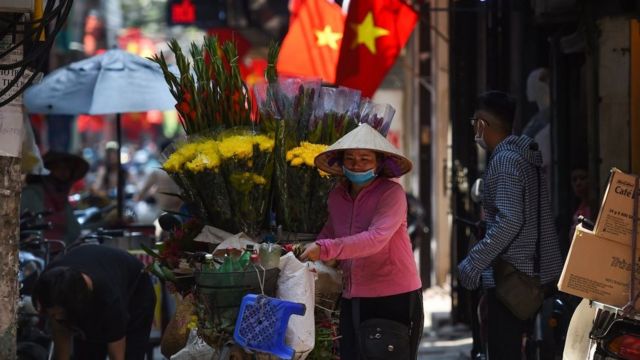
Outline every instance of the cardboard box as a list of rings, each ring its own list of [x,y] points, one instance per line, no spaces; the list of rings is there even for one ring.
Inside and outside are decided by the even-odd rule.
[[[633,209],[633,194],[639,192],[635,187],[635,182],[636,176],[624,173],[613,167],[610,174],[609,181],[595,225],[595,233],[599,236],[627,245],[631,244]],[[640,234],[640,223],[638,229],[638,234]],[[640,235],[638,240],[640,244]]]
[[[575,232],[573,241],[558,284],[559,290],[574,295],[614,306],[623,307],[629,301],[629,288],[631,269],[631,246],[622,244],[599,236],[578,226]],[[640,268],[640,258],[637,264]],[[636,304],[636,309],[640,308]]]

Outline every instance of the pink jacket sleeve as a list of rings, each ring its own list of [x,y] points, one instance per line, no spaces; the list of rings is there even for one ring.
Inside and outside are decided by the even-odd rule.
[[[322,260],[359,258],[371,255],[379,251],[386,245],[405,219],[407,210],[406,195],[400,186],[394,186],[387,190],[381,197],[378,205],[374,211],[373,219],[367,230],[356,234],[334,239],[322,239],[315,242],[321,247],[320,258]]]

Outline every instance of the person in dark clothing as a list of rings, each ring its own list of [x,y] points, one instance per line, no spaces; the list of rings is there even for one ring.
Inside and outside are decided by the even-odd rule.
[[[108,355],[111,360],[126,360],[144,359],[151,327],[156,299],[149,275],[143,271],[143,265],[138,259],[124,251],[100,245],[81,245],[50,264],[40,276],[36,283],[33,295],[33,302],[37,309],[51,318],[56,359],[72,359],[93,360],[104,360]]]
[[[68,198],[73,185],[84,178],[89,168],[89,164],[81,156],[55,151],[49,151],[43,157],[44,166],[50,171],[50,175],[28,175],[21,194],[21,212],[28,211],[35,213],[47,210],[52,211],[51,215],[47,216],[47,220],[51,222],[52,228],[44,230],[44,236],[49,239],[55,239],[64,240],[68,245],[76,240],[81,233],[81,227],[74,213]]]

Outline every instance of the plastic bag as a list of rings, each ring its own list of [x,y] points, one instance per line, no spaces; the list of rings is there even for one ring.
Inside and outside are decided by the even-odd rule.
[[[211,347],[201,338],[197,334],[197,329],[192,329],[189,334],[187,345],[181,350],[170,358],[172,360],[208,360],[212,359],[217,358],[216,350]]]
[[[45,168],[39,149],[36,143],[33,129],[27,115],[25,114],[24,120],[22,144],[22,151],[21,149],[22,156],[21,169],[23,174],[43,175],[47,175],[51,172]]]
[[[342,277],[338,269],[328,266],[321,261],[316,261],[312,264],[314,265],[317,278],[315,285],[315,302],[319,308],[325,310],[327,317],[331,317],[331,312],[336,310],[342,291]]]
[[[161,352],[164,356],[169,358],[184,348],[188,341],[189,333],[188,324],[194,311],[194,300],[192,295],[188,295],[183,300],[178,303],[176,312],[169,322],[163,333],[161,341]]]
[[[257,248],[258,244],[250,237],[244,233],[239,233],[227,238],[216,247],[213,253],[214,256],[224,256],[226,250],[230,248],[240,250],[246,248],[246,246],[250,244]]]
[[[307,310],[304,316],[294,316],[290,318],[287,329],[285,339],[286,344],[292,347],[296,353],[295,359],[305,359],[313,348],[315,344],[315,319],[314,315],[315,299],[315,278],[314,274],[307,265],[302,263],[290,252],[280,258],[280,275],[278,279],[278,284],[277,297],[280,299],[304,304]]]
[[[227,239],[233,237],[234,235],[223,230],[209,225],[205,225],[200,234],[195,237],[194,241],[208,243],[217,245],[221,243]]]

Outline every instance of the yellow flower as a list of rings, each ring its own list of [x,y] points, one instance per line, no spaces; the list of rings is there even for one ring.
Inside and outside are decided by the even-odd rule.
[[[254,183],[258,185],[262,185],[266,184],[266,179],[263,177],[259,175],[255,174],[254,173],[252,179]]]
[[[217,141],[210,139],[186,143],[181,146],[173,153],[172,153],[162,166],[166,171],[175,173],[185,169],[195,172],[200,172],[206,169],[214,170],[218,168],[220,161],[220,157],[218,154],[218,146]]]
[[[188,323],[187,324],[187,328],[190,330],[197,328],[198,326],[197,322],[198,320],[197,316],[193,315],[190,318]]]
[[[286,155],[286,159],[290,164],[290,165],[295,167],[305,165],[309,167],[315,167],[314,160],[317,155],[325,150],[329,146],[321,144],[315,144],[307,142],[301,142],[299,146],[288,151]]]
[[[267,152],[272,152],[274,147],[274,139],[264,135],[256,135],[258,136],[254,136],[254,143],[258,144],[259,146],[260,151]]]
[[[329,177],[330,175],[330,174],[319,169],[318,168],[318,172],[320,176],[325,177]]]
[[[274,140],[268,136],[262,135],[235,135],[223,139],[218,145],[220,153],[223,159],[234,157],[241,159],[249,158],[253,156],[253,149],[254,145],[257,145],[261,152],[272,152],[274,147]]]
[[[183,157],[179,154],[179,153],[175,152],[174,153],[170,155],[163,165],[163,168],[168,172],[173,172],[171,173],[179,172],[181,168],[184,161]]]
[[[233,157],[241,159],[250,158],[253,154],[253,147],[254,143],[253,139],[249,136],[241,135],[231,136],[221,141],[218,146],[220,153],[223,159],[227,159]]]
[[[193,172],[201,172],[205,170],[217,170],[220,164],[220,160],[218,154],[212,151],[200,152],[192,161],[185,164],[185,167],[189,170]]]
[[[314,160],[315,158],[315,154],[308,153],[304,153],[302,157],[305,164],[306,165],[309,167],[315,167]]]

